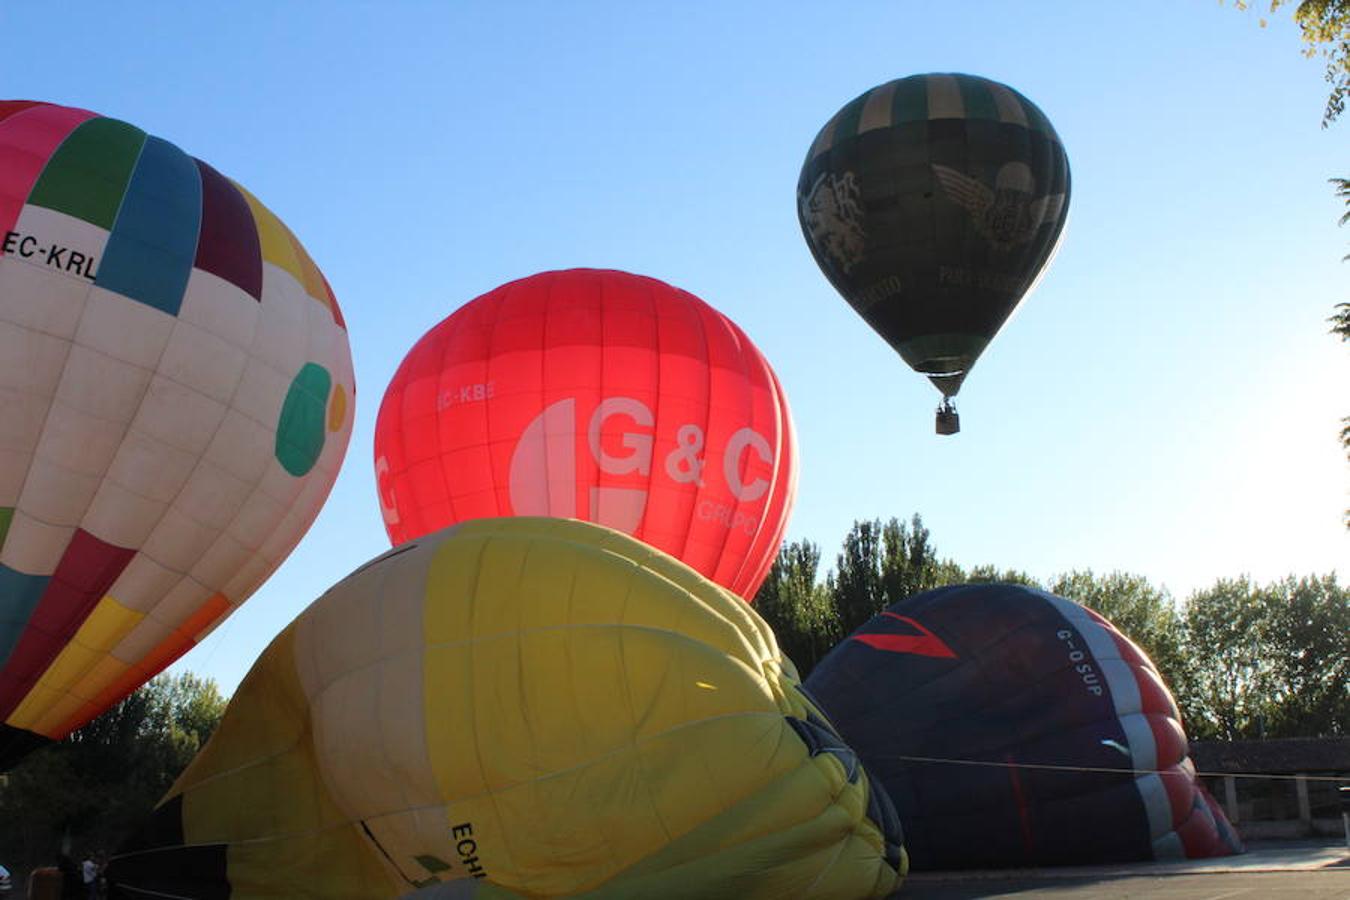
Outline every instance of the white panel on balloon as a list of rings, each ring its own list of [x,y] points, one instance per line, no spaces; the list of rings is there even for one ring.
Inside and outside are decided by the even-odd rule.
[[[275,456],[275,436],[272,432],[232,407],[223,419],[206,452],[204,459],[249,484],[254,486]]]
[[[283,370],[291,367],[298,368],[295,363],[299,350],[307,347],[306,320],[306,304],[317,303],[305,293],[302,286],[287,272],[269,263],[265,264],[261,317],[251,350],[252,354]]]
[[[142,612],[148,612],[156,600],[168,592],[183,576],[179,573],[171,570],[142,553],[138,552],[107,592],[124,606]]]
[[[246,351],[194,325],[178,321],[173,331],[158,369],[159,373],[225,404],[229,404],[242,376],[247,357]]]
[[[208,548],[215,537],[214,531],[192,520],[175,507],[171,507],[141,548],[147,555],[169,568],[180,573],[187,573]]]
[[[93,501],[82,522],[83,528],[103,541],[125,548],[139,547],[153,530],[167,508],[167,503],[130,490],[121,484],[106,477],[99,485]]]
[[[275,366],[257,357],[252,357],[247,361],[241,382],[232,400],[232,406],[274,434],[293,373],[289,376],[285,375]]]
[[[21,507],[14,512],[3,546],[0,550],[0,563],[19,572],[34,575],[49,575],[53,573],[75,530],[72,526],[52,525],[34,518],[26,513]]]
[[[224,416],[227,405],[157,374],[153,379],[134,423],[137,429],[185,451],[200,455],[205,449]]]
[[[89,301],[80,322],[75,338],[77,343],[149,371],[155,370],[174,325],[174,318],[153,307],[94,285],[90,291]]]
[[[246,349],[252,345],[260,317],[260,303],[242,289],[212,273],[193,267],[177,318],[200,328],[241,349]]]
[[[189,512],[194,520],[222,532],[235,518],[252,491],[253,486],[207,461],[203,460],[198,463],[188,481],[174,502],[174,506]]]

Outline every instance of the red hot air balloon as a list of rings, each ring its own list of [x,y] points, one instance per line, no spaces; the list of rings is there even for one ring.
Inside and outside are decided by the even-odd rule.
[[[501,286],[467,303],[424,335],[404,359],[382,399],[375,434],[375,467],[382,514],[392,543],[399,544],[463,520],[513,515],[538,515],[588,520],[622,531],[672,555],[743,597],[753,598],[781,543],[796,486],[796,451],[786,398],[770,366],[740,328],[700,299],[655,279],[617,271],[580,269],[542,273]]]

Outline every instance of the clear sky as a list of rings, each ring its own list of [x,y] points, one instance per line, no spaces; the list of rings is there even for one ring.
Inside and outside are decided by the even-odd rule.
[[[614,267],[654,276],[696,293],[741,324],[776,367],[790,400],[800,443],[801,483],[788,537],[816,540],[830,561],[854,519],[922,514],[940,553],[964,565],[1015,567],[1045,579],[1072,568],[1137,571],[1181,597],[1221,576],[1350,573],[1350,537],[1339,517],[1350,502],[1350,469],[1336,439],[1341,415],[1350,414],[1350,350],[1328,334],[1327,316],[1350,295],[1350,230],[1335,226],[1344,208],[1326,179],[1350,174],[1350,120],[1322,131],[1322,64],[1304,58],[1286,11],[1261,29],[1255,16],[1209,0],[1148,0],[1130,3],[968,0],[857,3],[743,2],[162,2],[5,3],[0,9],[6,96],[73,104],[126,120],[170,140],[247,186],[290,225],[328,276],[349,323],[358,386],[356,427],[347,460],[326,508],[296,552],[246,606],[175,667],[215,677],[230,692],[270,638],[330,585],[388,546],[376,503],[371,446],[377,404],[402,355],[423,332],[464,302],[506,281],[555,267]],[[827,284],[804,245],[794,210],[797,172],[816,131],[842,104],[881,81],[928,71],[963,71],[1003,81],[1029,96],[1053,121],[1070,155],[1074,187],[1066,239],[1050,271],[982,358],[960,393],[962,433],[946,439],[932,433],[937,391],[903,364]]]

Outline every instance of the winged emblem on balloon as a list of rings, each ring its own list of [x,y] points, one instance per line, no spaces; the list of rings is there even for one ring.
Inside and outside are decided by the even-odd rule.
[[[997,249],[1005,251],[1030,241],[1042,223],[1057,221],[1066,197],[1063,192],[1034,197],[1035,181],[1028,166],[1021,162],[1010,162],[1000,168],[993,189],[974,177],[947,166],[932,163],[932,170],[947,197],[965,209],[970,215],[978,231]]]

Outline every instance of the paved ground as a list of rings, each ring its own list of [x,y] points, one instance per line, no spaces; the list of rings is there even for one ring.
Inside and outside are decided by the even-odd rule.
[[[1261,900],[1268,898],[1297,898],[1301,900],[1350,900],[1350,852],[1343,842],[1308,841],[1250,842],[1248,854],[1215,860],[1088,867],[1067,867],[1021,870],[911,873],[897,900],[970,900],[974,898],[1014,897],[1018,900],[1047,900],[1065,898],[1192,900]]]

